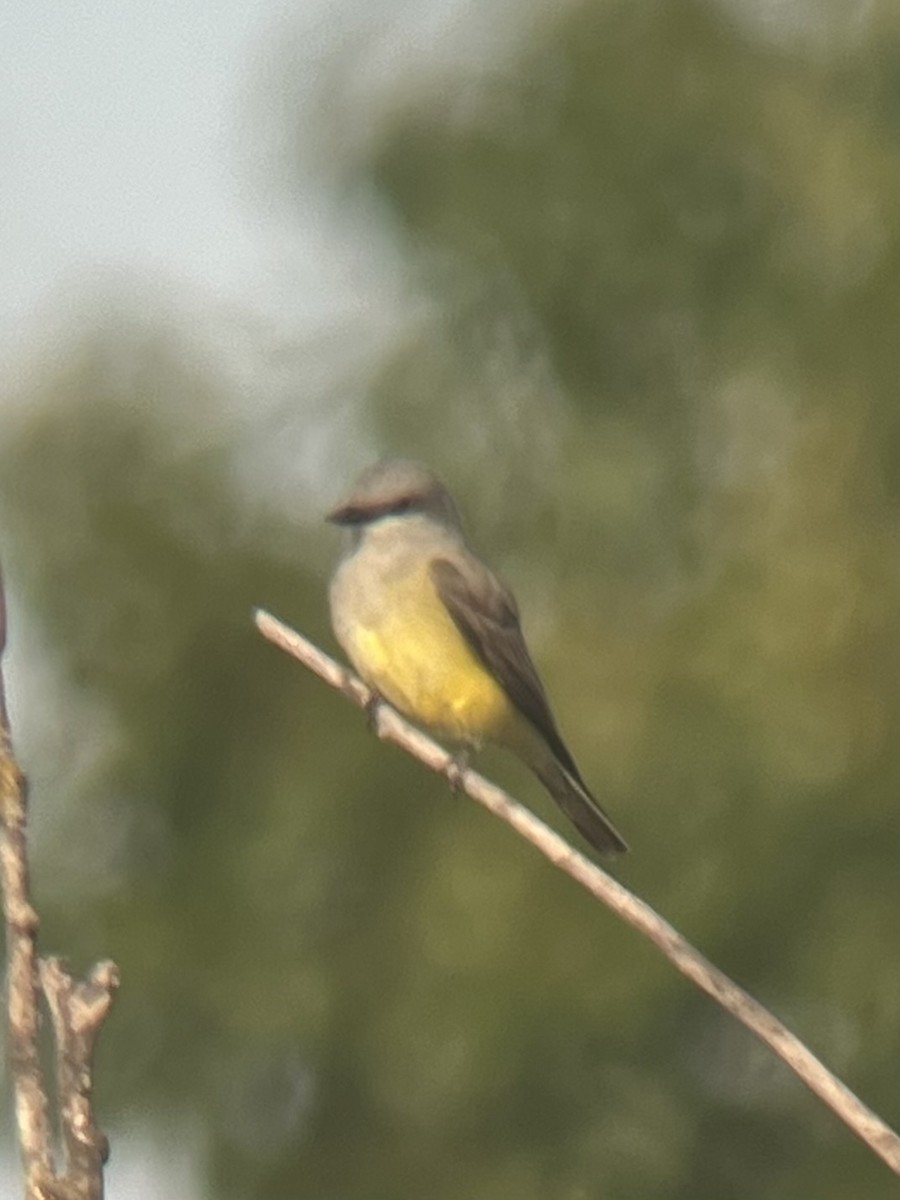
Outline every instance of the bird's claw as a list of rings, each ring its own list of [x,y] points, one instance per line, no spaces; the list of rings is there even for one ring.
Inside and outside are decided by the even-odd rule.
[[[382,698],[378,692],[372,690],[363,707],[369,731],[377,734],[378,730],[378,710],[383,702]]]
[[[446,768],[446,775],[452,792],[456,794],[463,790],[464,777],[469,765],[469,756],[466,751],[462,751],[452,757]]]

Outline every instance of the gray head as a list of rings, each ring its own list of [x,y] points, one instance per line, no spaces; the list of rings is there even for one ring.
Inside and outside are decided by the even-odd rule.
[[[454,529],[461,529],[461,521],[454,502],[445,486],[426,466],[411,460],[398,459],[381,462],[367,469],[360,475],[348,496],[327,515],[327,519],[340,525],[360,527],[385,517],[412,514],[426,515]]]

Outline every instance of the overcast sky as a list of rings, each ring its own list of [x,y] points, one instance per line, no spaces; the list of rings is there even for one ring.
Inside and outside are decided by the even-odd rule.
[[[277,14],[270,0],[219,0],[213,5],[149,4],[144,0],[121,0],[116,5],[59,4],[52,0],[6,0],[3,19],[4,69],[0,76],[0,105],[6,142],[2,250],[6,281],[2,294],[4,324],[39,301],[70,271],[86,267],[139,264],[178,270],[219,285],[245,270],[253,251],[252,238],[229,177],[229,128],[235,117],[249,44],[258,40]]]
[[[0,22],[3,68],[0,72],[0,122],[4,167],[0,240],[3,286],[0,290],[0,350],[20,350],[43,320],[91,287],[117,279],[182,284],[225,302],[260,303],[289,263],[295,295],[311,312],[343,304],[360,280],[347,278],[348,232],[332,221],[315,186],[288,222],[254,190],[251,148],[246,145],[251,111],[258,117],[268,59],[281,31],[291,30],[302,76],[312,81],[330,39],[342,36],[361,13],[354,0],[222,0],[198,4],[126,0],[104,5],[48,0],[6,0]],[[376,4],[367,10],[395,15],[403,4]]]

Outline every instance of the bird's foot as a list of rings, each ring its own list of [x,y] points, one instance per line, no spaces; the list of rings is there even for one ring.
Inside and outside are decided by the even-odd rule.
[[[376,690],[371,690],[370,694],[363,707],[366,718],[367,725],[370,732],[378,734],[378,711],[383,702],[383,698]]]
[[[463,790],[464,776],[469,766],[469,750],[464,748],[460,750],[453,756],[448,764],[445,772],[452,792],[456,794]]]

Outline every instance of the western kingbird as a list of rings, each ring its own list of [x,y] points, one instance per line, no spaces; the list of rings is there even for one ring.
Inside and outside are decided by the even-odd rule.
[[[467,545],[456,505],[444,485],[424,466],[404,459],[378,464],[362,473],[349,496],[328,515],[328,519],[349,529],[350,544],[333,577],[330,588],[331,619],[337,639],[366,683],[410,720],[474,749],[487,740],[516,753],[533,771],[586,839],[602,853],[622,852],[628,847],[589,791],[559,733],[544,690],[524,640],[514,597]]]

